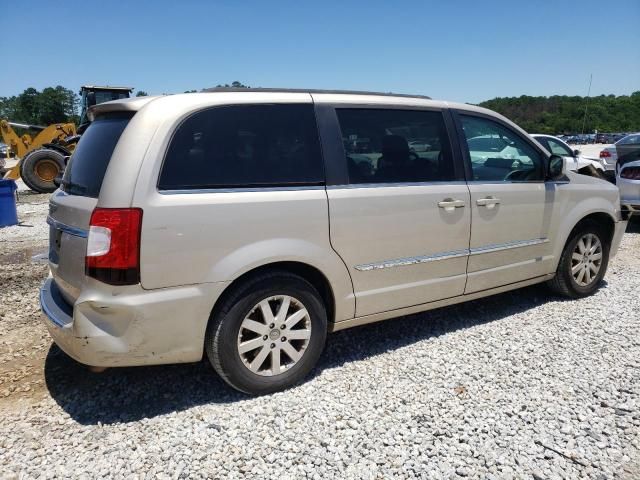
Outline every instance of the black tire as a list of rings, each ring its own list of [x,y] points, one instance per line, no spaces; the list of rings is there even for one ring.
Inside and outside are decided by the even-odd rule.
[[[20,171],[21,177],[24,182],[30,189],[40,193],[50,193],[56,190],[56,186],[52,180],[64,171],[65,166],[64,157],[60,152],[52,149],[40,148],[29,153],[21,160]]]
[[[317,362],[323,350],[327,333],[327,320],[326,309],[316,289],[304,279],[296,275],[282,271],[274,271],[256,275],[247,279],[225,295],[220,306],[215,309],[209,322],[205,340],[205,350],[215,371],[233,388],[252,395],[261,395],[285,389],[299,382],[310,372]],[[263,300],[277,295],[288,295],[301,302],[309,314],[311,329],[309,341],[300,359],[283,373],[271,376],[263,376],[253,372],[245,364],[238,350],[238,337],[242,322],[257,304]]]
[[[570,235],[562,253],[556,272],[555,277],[547,282],[548,286],[556,293],[571,298],[580,298],[588,296],[592,294],[598,289],[601,282],[605,275],[608,266],[610,245],[610,237],[604,228],[594,221],[589,220],[582,222],[574,228]],[[589,234],[595,235],[601,243],[602,247],[602,256],[599,270],[592,281],[587,285],[580,285],[571,273],[572,267],[572,256],[577,245],[581,238]]]

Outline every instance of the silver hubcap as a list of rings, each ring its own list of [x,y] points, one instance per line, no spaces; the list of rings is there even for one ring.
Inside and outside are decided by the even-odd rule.
[[[283,373],[295,365],[302,357],[308,345],[311,334],[311,321],[308,311],[300,301],[290,296],[282,295],[267,298],[256,304],[242,322],[238,335],[237,346],[240,357],[247,368],[256,374],[264,376],[271,376]]]
[[[581,286],[586,286],[592,283],[597,276],[602,264],[602,245],[599,239],[596,235],[589,233],[580,238],[576,246],[572,255],[571,270],[572,275],[577,284]]]

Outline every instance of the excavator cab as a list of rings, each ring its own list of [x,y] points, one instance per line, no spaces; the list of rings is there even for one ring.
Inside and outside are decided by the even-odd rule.
[[[133,87],[119,87],[103,86],[85,85],[81,87],[79,94],[81,97],[81,107],[80,122],[78,130],[80,134],[85,130],[89,122],[87,115],[88,108],[94,105],[114,100],[129,98],[133,90]]]

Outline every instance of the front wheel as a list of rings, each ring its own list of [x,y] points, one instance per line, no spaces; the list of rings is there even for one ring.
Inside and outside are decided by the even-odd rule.
[[[575,298],[585,297],[595,292],[604,276],[608,265],[610,244],[604,231],[596,222],[589,221],[583,223],[574,229],[562,253],[555,277],[547,283],[555,292],[568,297]]]
[[[325,307],[316,289],[301,277],[285,272],[274,272],[256,276],[238,286],[228,295],[210,321],[207,331],[205,345],[208,357],[217,373],[231,386],[246,393],[260,395],[284,389],[297,383],[305,377],[316,363],[323,349],[327,331],[327,320]]]

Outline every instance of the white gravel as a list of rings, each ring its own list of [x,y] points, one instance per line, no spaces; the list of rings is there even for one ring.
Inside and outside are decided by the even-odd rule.
[[[598,294],[575,302],[550,296],[545,287],[533,287],[466,304],[342,332],[330,336],[318,369],[298,388],[259,398],[250,398],[233,391],[217,378],[207,363],[144,368],[115,369],[93,375],[51,346],[37,315],[36,290],[47,270],[44,265],[11,258],[0,264],[0,311],[2,355],[0,361],[0,478],[8,478],[330,478],[479,478],[483,479],[640,478],[640,223],[631,226]],[[22,251],[18,241],[11,248]],[[32,243],[43,247],[44,239]]]

